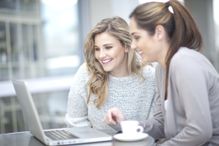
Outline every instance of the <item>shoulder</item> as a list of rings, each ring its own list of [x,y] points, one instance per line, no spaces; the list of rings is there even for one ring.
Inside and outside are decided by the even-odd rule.
[[[76,94],[81,94],[81,95],[85,94],[86,90],[87,83],[89,78],[89,76],[86,64],[84,62],[78,69],[76,73],[74,74],[73,79],[70,90],[70,93],[71,95]]]
[[[203,62],[200,60],[205,60],[205,57],[200,53],[192,49],[186,48],[187,47],[184,47],[180,48],[176,54],[175,54],[171,60],[170,65],[170,69],[174,70],[178,70],[183,72],[188,70],[192,71],[193,70],[197,70],[200,66],[200,62]]]
[[[151,63],[144,66],[143,69],[144,72],[154,72],[156,67],[157,63],[153,62],[155,63]]]
[[[86,73],[88,74],[88,70],[87,65],[88,64],[85,63],[81,64],[77,72]]]
[[[154,77],[155,76],[155,72],[157,64],[158,63],[153,63],[145,65],[142,69],[143,76],[146,77]]]
[[[74,76],[74,80],[84,80],[82,81],[88,80],[89,74],[86,63],[85,63],[81,64],[81,65],[78,69]]]
[[[191,82],[191,81],[195,82],[199,81],[199,82],[207,77],[209,72],[211,72],[210,62],[207,59],[204,55],[199,52],[196,51],[188,48],[180,48],[180,49],[173,57],[170,63],[169,70],[169,72],[170,76],[171,76],[180,82]]]
[[[88,76],[89,72],[88,74],[88,69],[86,63],[83,63],[83,65],[82,63],[80,67],[79,65],[78,71],[77,69],[76,75],[84,75]]]

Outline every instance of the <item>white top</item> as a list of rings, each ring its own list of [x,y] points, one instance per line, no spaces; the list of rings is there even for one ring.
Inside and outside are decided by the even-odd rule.
[[[87,69],[86,64],[83,64],[76,73],[69,93],[67,110],[66,119],[66,123],[70,126],[90,126],[111,134],[113,134],[119,130],[119,127],[112,127],[108,125],[103,121],[107,111],[112,107],[117,107],[121,110],[124,115],[124,119],[130,119],[137,120],[141,122],[146,120],[148,118],[149,112],[154,95],[155,71],[154,67],[148,65],[148,66],[144,67],[143,74],[144,79],[138,76],[134,75],[123,77],[117,77],[109,76],[109,94],[104,105],[98,109],[93,102],[96,98],[96,96],[92,96],[88,105],[87,102],[87,84],[89,76]]]

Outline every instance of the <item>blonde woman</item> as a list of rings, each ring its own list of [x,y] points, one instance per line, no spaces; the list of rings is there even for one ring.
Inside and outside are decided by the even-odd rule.
[[[131,119],[141,121],[145,121],[148,117],[154,93],[154,67],[148,65],[143,68],[141,68],[138,61],[137,61],[135,52],[130,49],[131,41],[131,37],[128,30],[128,25],[121,17],[105,18],[97,24],[90,32],[85,43],[85,47],[84,51],[85,61],[81,66],[75,75],[69,94],[66,117],[66,123],[70,126],[89,126],[103,131],[110,134],[114,134],[119,130],[115,127],[113,128],[104,122],[104,117],[109,108],[118,107],[123,113],[123,119]]]

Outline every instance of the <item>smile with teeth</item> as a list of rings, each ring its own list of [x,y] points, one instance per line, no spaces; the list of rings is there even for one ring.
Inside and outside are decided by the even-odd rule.
[[[101,60],[101,62],[102,64],[106,64],[112,61],[112,59],[103,59],[105,60]]]
[[[136,50],[137,53],[142,56],[143,55],[143,51],[141,50]]]

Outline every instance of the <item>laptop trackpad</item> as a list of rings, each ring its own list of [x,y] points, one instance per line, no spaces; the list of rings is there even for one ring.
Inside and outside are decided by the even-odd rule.
[[[77,137],[84,138],[88,138],[103,137],[109,137],[109,135],[104,133],[104,132],[99,131],[95,129],[87,127],[73,127],[75,128],[70,128],[67,130]]]

